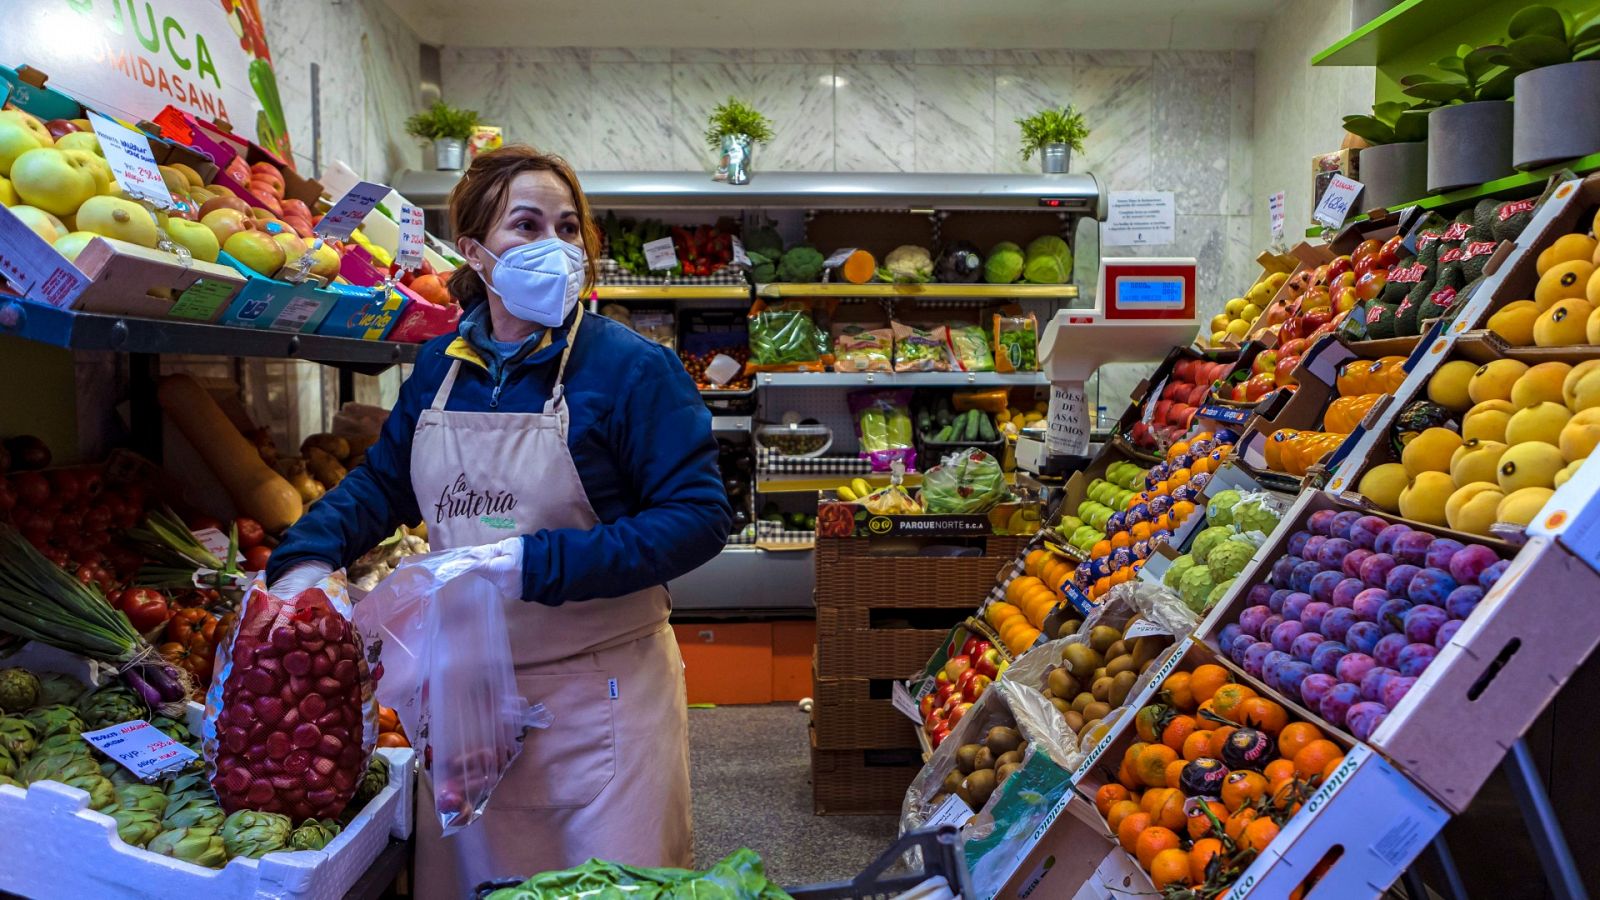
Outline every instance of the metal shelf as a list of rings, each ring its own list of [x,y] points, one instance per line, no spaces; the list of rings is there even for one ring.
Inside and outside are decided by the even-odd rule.
[[[712,420],[712,431],[716,434],[747,434],[751,432],[752,426],[752,416],[721,416],[713,415]]]
[[[600,285],[595,288],[596,298],[602,302],[650,301],[735,300],[750,300],[751,294],[749,285],[662,285],[650,286]]]
[[[894,284],[880,283],[858,284],[836,283],[774,283],[757,285],[756,295],[767,298],[836,297],[876,298],[971,299],[1018,300],[1024,299],[1073,300],[1079,296],[1079,287],[1073,284],[1057,285],[1025,284],[998,285],[986,284]]]
[[[866,475],[856,474],[785,476],[781,475],[757,476],[756,489],[758,493],[774,494],[779,493],[814,493],[818,491],[829,491],[850,483],[856,478],[863,478],[875,489],[887,486],[891,477],[885,473],[874,473]],[[909,488],[921,487],[923,472],[905,473],[902,485]],[[1016,472],[1005,474],[1005,480],[1008,485],[1016,486]]]
[[[1042,386],[1048,383],[1043,372],[1008,373],[982,372],[918,372],[900,373],[780,372],[768,373],[757,373],[756,381],[757,387],[786,387],[791,388],[873,386],[906,387],[973,387]]]
[[[137,353],[173,353],[265,358],[290,358],[380,370],[394,364],[414,362],[420,345],[252,329],[221,325],[76,312],[25,299],[0,297],[0,333],[66,349],[113,351]]]
[[[698,611],[763,610],[813,610],[813,552],[809,550],[771,551],[748,545],[728,546],[703,566],[669,583],[675,613]]]

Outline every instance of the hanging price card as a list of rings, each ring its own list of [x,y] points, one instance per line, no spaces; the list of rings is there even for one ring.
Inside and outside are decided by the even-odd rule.
[[[385,185],[362,181],[352,187],[312,229],[316,234],[341,240],[347,239],[379,202],[391,192],[391,188]]]
[[[736,236],[731,239],[731,253],[733,265],[747,268],[751,266],[751,262],[743,245],[741,240]]]
[[[146,135],[94,111],[89,111],[88,117],[100,144],[102,152],[119,186],[133,198],[147,201],[160,208],[169,209],[173,207],[173,198],[163,179]]]
[[[1276,244],[1280,244],[1284,240],[1286,214],[1285,210],[1286,196],[1284,191],[1278,191],[1268,196],[1272,241]]]
[[[399,240],[395,261],[400,268],[409,270],[420,268],[423,261],[424,237],[424,215],[420,208],[408,203],[402,203],[398,212]]]
[[[185,766],[198,757],[196,753],[144,721],[136,719],[94,731],[83,732],[81,736],[93,746],[131,771],[142,779],[148,780],[168,770]]]
[[[1342,175],[1335,174],[1330,182],[1313,214],[1313,219],[1332,228],[1339,228],[1352,210],[1363,187],[1361,183]]]
[[[648,268],[652,271],[668,271],[679,265],[678,259],[672,238],[667,237],[645,243],[642,248],[645,254]]]

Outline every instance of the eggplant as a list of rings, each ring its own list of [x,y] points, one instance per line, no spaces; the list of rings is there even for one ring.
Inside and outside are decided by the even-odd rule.
[[[965,241],[957,241],[945,246],[935,264],[934,273],[935,280],[946,283],[976,283],[982,280],[984,269],[983,259],[975,245]]]

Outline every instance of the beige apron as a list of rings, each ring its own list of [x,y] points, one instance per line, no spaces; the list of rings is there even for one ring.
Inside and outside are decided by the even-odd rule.
[[[657,586],[628,596],[552,606],[516,600],[506,614],[518,684],[530,703],[543,703],[555,717],[549,730],[528,731],[523,749],[476,823],[443,838],[426,778],[419,791],[415,871],[418,897],[462,900],[483,880],[527,876],[578,865],[591,857],[644,866],[692,865],[686,698],[681,658],[668,619],[671,603],[664,587]],[[412,482],[435,550],[492,543],[513,535],[565,528],[590,529],[598,523],[570,455],[563,375],[582,316],[581,310],[569,333],[552,393],[542,413],[461,412],[444,409],[462,362],[454,361],[430,408],[419,414],[412,450]]]

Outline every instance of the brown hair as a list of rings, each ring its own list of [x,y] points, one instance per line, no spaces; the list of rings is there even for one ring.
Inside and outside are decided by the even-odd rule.
[[[514,144],[477,156],[450,194],[449,203],[452,230],[456,238],[469,237],[482,242],[493,227],[506,200],[512,180],[526,172],[551,172],[566,185],[572,195],[580,223],[582,243],[586,257],[586,277],[583,292],[589,293],[598,280],[597,260],[601,252],[600,235],[584,192],[572,167],[560,156],[541,152],[528,145]],[[470,309],[487,300],[487,290],[481,276],[469,266],[463,265],[454,271],[448,281],[449,293],[465,309]]]

